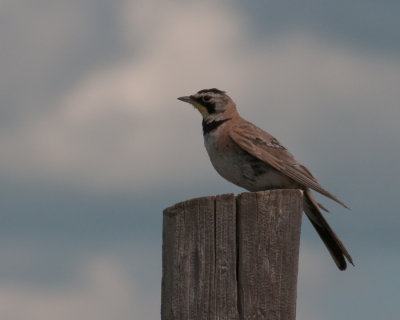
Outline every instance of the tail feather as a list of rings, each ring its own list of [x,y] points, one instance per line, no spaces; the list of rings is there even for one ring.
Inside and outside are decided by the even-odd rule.
[[[350,255],[342,243],[322,215],[318,207],[318,204],[309,190],[305,191],[305,198],[304,211],[319,235],[328,249],[330,253],[336,264],[340,270],[345,270],[347,266],[346,259],[353,265],[354,264]]]

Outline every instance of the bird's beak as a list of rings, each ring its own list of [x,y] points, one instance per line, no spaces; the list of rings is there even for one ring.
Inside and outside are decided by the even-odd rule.
[[[185,102],[192,104],[194,103],[194,100],[190,97],[192,96],[185,96],[181,97],[177,98],[177,99],[182,101]]]

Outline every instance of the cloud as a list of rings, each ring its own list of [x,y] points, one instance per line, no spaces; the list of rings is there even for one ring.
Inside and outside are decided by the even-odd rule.
[[[349,2],[341,0],[335,2],[335,4],[324,1],[312,0],[306,2],[302,1],[294,3],[286,0],[274,1],[260,1],[254,0],[245,2],[238,1],[237,4],[248,12],[256,28],[255,32],[277,34],[291,30],[305,30],[309,33],[313,33],[332,42],[348,46],[357,47],[362,51],[377,52],[399,56],[400,43],[397,31],[400,27],[399,20],[396,13],[400,10],[399,2],[388,0],[378,2],[370,1],[366,2],[358,0]]]
[[[223,180],[214,173],[202,144],[200,115],[175,98],[211,86],[227,90],[238,104],[242,115],[274,134],[318,176],[330,177],[327,187],[335,193],[338,189],[353,209],[351,216],[329,215],[329,220],[340,233],[357,261],[357,267],[339,275],[328,254],[302,246],[299,290],[298,319],[347,318],[356,309],[371,315],[366,305],[374,306],[375,314],[396,307],[396,283],[388,275],[394,273],[398,264],[396,243],[398,243],[397,189],[400,171],[395,169],[400,159],[399,121],[400,82],[400,61],[353,47],[353,42],[341,46],[312,27],[275,29],[256,26],[253,18],[226,1],[119,1],[100,5],[98,1],[42,1],[34,7],[27,5],[30,2],[0,1],[4,28],[0,32],[5,53],[1,60],[0,176],[3,182],[3,250],[18,259],[8,258],[0,287],[0,313],[4,319],[131,318],[133,313],[139,319],[159,318],[159,288],[154,289],[157,264],[154,250],[143,250],[143,244],[136,251],[141,253],[141,264],[148,274],[127,272],[124,267],[133,263],[104,256],[87,260],[77,274],[73,274],[71,284],[67,263],[46,264],[68,243],[70,257],[94,251],[86,243],[103,248],[105,242],[114,252],[120,249],[121,243],[114,244],[115,236],[131,248],[141,235],[151,237],[160,230],[159,211],[161,204],[147,202],[156,189],[158,203],[175,201],[166,195],[174,187],[186,190],[203,184],[206,193],[230,191],[227,184],[218,191],[216,185]],[[12,247],[12,240],[35,242],[43,235],[43,242],[55,245],[43,249],[50,254],[37,259],[37,251]],[[121,197],[88,196],[89,191],[116,192]],[[52,288],[37,283],[44,279],[51,282],[56,277],[61,285]],[[283,19],[278,11],[267,11],[281,25],[291,19]],[[385,296],[386,306],[376,306],[381,291],[394,293]],[[53,194],[45,189],[48,182],[62,185]],[[345,32],[358,31],[350,30],[354,17],[350,14]],[[265,17],[263,6],[257,11],[264,21],[273,21]],[[359,287],[371,289],[360,295]],[[154,253],[152,260],[142,254]],[[376,258],[387,247],[388,253]],[[330,189],[336,178],[336,188]]]
[[[299,260],[298,289],[297,312],[297,318],[300,320],[305,319],[312,320],[316,320],[324,318],[322,315],[324,314],[322,309],[316,307],[319,294],[318,293],[322,291],[321,286],[323,288],[324,284],[328,283],[330,266],[331,261],[327,259],[326,255],[321,255],[321,253],[309,246],[301,245]]]
[[[57,108],[58,100],[65,90],[74,86],[84,74],[102,66],[112,59],[122,50],[122,41],[119,41],[117,9],[123,0],[100,3],[95,0],[55,0],[51,1],[43,0],[37,0],[34,7],[30,0],[10,1],[1,1],[0,18],[2,22],[0,37],[3,49],[0,61],[0,67],[2,71],[0,77],[0,90],[2,109],[2,115],[0,119],[1,130],[12,128],[16,122],[25,122],[27,118],[40,118],[43,113],[50,112]]]
[[[130,274],[126,273],[121,265],[117,260],[107,257],[94,257],[84,262],[78,278],[71,284],[58,288],[33,287],[21,285],[17,286],[0,286],[0,297],[1,301],[0,312],[2,318],[20,320],[28,318],[34,320],[63,319],[94,319],[98,320],[105,319],[126,319],[134,317],[138,319],[159,319],[159,298],[146,296]]]
[[[151,3],[138,1],[125,6],[121,13],[123,31],[127,42],[138,48],[132,56],[112,62],[102,68],[86,75],[58,101],[57,108],[40,116],[40,120],[27,122],[0,137],[0,145],[4,154],[0,163],[4,176],[12,175],[21,179],[54,180],[71,185],[102,190],[128,188],[137,192],[188,181],[201,181],[205,171],[212,172],[201,142],[200,116],[188,106],[176,101],[176,97],[207,87],[226,89],[240,105],[243,114],[261,126],[269,125],[272,132],[280,133],[279,137],[296,145],[296,141],[305,138],[311,130],[318,131],[331,123],[329,116],[357,114],[354,121],[370,121],[377,124],[386,123],[384,128],[391,136],[396,129],[399,116],[395,112],[399,95],[396,87],[400,79],[400,63],[361,54],[303,34],[291,33],[278,38],[265,38],[263,43],[252,37],[244,16],[223,2],[211,3],[187,2]],[[372,116],[377,104],[388,110],[387,114],[380,113],[378,117]],[[307,158],[307,152],[298,150],[299,158]],[[203,17],[199,12],[207,12],[207,24]]]

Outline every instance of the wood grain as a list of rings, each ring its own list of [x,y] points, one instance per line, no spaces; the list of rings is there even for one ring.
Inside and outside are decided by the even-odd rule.
[[[184,320],[205,319],[280,319],[295,320],[299,244],[302,204],[302,192],[298,190],[271,190],[254,193],[244,193],[236,197],[230,194],[199,198],[182,202],[164,210],[163,231],[163,266],[161,320],[180,319]]]

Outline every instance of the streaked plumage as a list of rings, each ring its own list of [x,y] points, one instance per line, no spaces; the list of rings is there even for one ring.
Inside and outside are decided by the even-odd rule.
[[[192,104],[203,115],[203,131],[205,146],[214,167],[221,176],[233,183],[250,191],[258,191],[276,188],[299,188],[304,190],[304,211],[327,247],[339,269],[346,270],[346,259],[353,264],[351,256],[322,215],[320,209],[326,210],[323,206],[317,203],[312,194],[310,188],[335,201],[346,208],[348,207],[330,193],[324,189],[312,175],[308,169],[295,160],[292,154],[288,152],[286,148],[282,146],[276,138],[240,117],[236,109],[236,105],[228,95],[223,91],[214,88],[201,90],[193,95],[177,98],[180,100]]]

